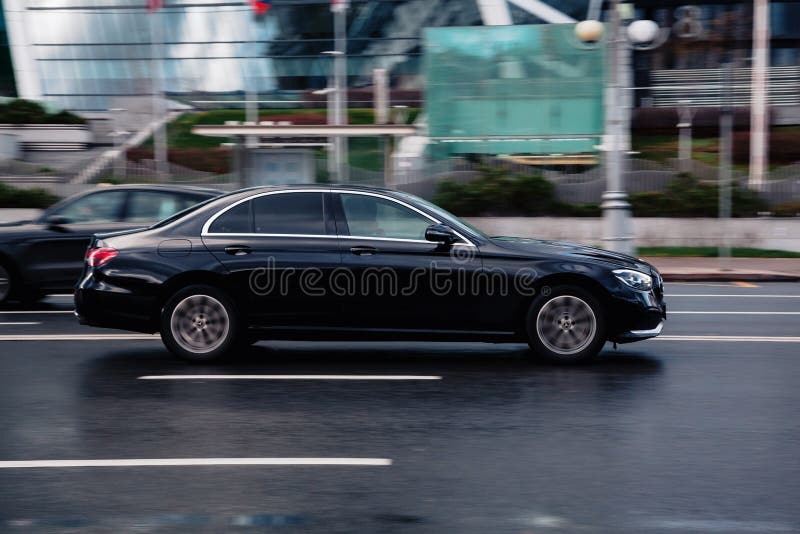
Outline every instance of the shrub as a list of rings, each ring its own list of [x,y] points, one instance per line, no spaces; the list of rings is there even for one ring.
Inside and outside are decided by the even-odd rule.
[[[223,147],[215,147],[211,148],[169,148],[168,155],[168,161],[186,168],[218,174],[223,174],[231,172],[231,151]],[[153,159],[153,148],[147,146],[132,148],[127,151],[127,158],[132,161],[138,161],[144,159]]]
[[[800,161],[800,131],[788,129],[773,129],[769,135],[768,152],[769,150],[769,163],[778,165],[787,165]],[[739,164],[748,164],[750,156],[750,131],[735,131],[733,137],[733,162]]]
[[[470,182],[465,183],[452,180],[442,180],[433,201],[459,216],[540,216],[545,215],[598,217],[602,214],[598,204],[571,205],[556,200],[553,184],[539,175],[509,175],[507,170],[502,168],[482,168],[480,177]],[[630,197],[633,215],[641,217],[714,217],[718,216],[719,190],[716,185],[700,183],[694,176],[683,174],[669,184],[665,191],[632,193]],[[754,216],[767,209],[766,203],[754,192],[734,184],[731,191],[732,215],[736,217]],[[800,210],[800,202],[793,206],[786,206],[781,213],[787,215],[793,210],[792,215]]]
[[[719,208],[719,190],[717,185],[700,183],[694,176],[683,173],[662,192],[644,192],[630,194],[633,215],[641,217],[717,217]],[[736,217],[756,216],[760,211],[766,210],[766,204],[756,193],[733,184],[731,193],[732,207],[731,214]]]
[[[47,112],[41,105],[36,102],[22,99],[16,99],[4,104],[0,104],[0,123],[13,124],[84,124],[85,120],[78,116],[67,111],[63,111],[53,114]]]
[[[45,190],[40,188],[32,189],[22,189],[13,187],[0,183],[0,208],[45,208],[57,202],[59,198]]]
[[[553,184],[539,175],[509,175],[508,170],[503,168],[489,168],[485,167],[480,170],[481,176],[475,180],[465,183],[445,179],[440,183],[438,191],[433,200],[446,209],[461,216],[502,215],[543,215],[557,212],[560,206],[555,199]]]
[[[783,217],[800,217],[800,201],[789,201],[777,205],[772,208],[771,211],[774,216]]]

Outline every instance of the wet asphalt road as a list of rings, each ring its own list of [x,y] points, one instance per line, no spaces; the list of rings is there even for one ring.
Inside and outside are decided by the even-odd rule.
[[[107,335],[116,333],[75,325],[68,298],[52,298],[30,313],[0,312],[0,461],[238,458],[378,459],[390,465],[228,465],[93,467],[17,467],[0,469],[0,532],[423,532],[496,533],[599,532],[712,532],[759,533],[800,532],[800,284],[721,285],[667,284],[670,311],[716,313],[672,313],[662,339],[607,349],[595,364],[572,369],[527,361],[524,346],[411,343],[266,343],[226,365],[187,366],[172,359],[157,339],[68,339],[64,335]],[[428,380],[141,380],[140,376],[177,374],[410,375]]]

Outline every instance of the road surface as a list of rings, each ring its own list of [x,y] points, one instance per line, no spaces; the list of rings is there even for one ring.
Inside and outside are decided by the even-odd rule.
[[[33,310],[4,309],[0,319],[0,532],[414,532],[433,533],[664,532],[782,533],[800,529],[800,284],[667,284],[670,318],[662,338],[613,349],[609,344],[597,362],[578,369],[528,361],[523,345],[399,343],[262,343],[230,364],[189,366],[171,358],[157,338],[114,336],[124,333],[78,326],[71,314],[69,297],[53,297]]]

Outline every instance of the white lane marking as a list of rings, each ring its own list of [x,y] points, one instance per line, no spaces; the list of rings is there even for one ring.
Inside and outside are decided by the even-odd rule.
[[[10,326],[29,325],[38,325],[42,323],[40,322],[0,322],[0,326]]]
[[[0,341],[87,341],[126,340],[161,340],[158,334],[153,335],[139,334],[98,334],[94,335],[74,334],[31,334],[23,335],[7,334],[5,335],[0,335]]]
[[[775,337],[765,336],[733,336],[711,335],[663,335],[653,338],[654,340],[671,341],[708,341],[731,342],[772,342],[795,343],[800,343],[800,337],[780,336]]]
[[[800,311],[723,311],[669,311],[669,315],[682,314],[700,314],[723,315],[800,315]]]
[[[666,294],[664,298],[676,298],[680,297],[693,298],[726,297],[735,298],[800,298],[800,295],[769,294]]]
[[[211,375],[192,374],[188,375],[148,375],[137,377],[141,380],[190,380],[194,379],[203,380],[387,380],[398,381],[421,380],[441,380],[442,376],[424,375]]]
[[[756,532],[760,533],[773,532],[795,532],[795,526],[786,523],[782,523],[759,521],[748,521],[717,519],[692,519],[674,518],[672,519],[654,519],[645,521],[646,525],[651,528],[653,527],[661,529],[676,529],[682,531],[692,531],[715,532],[719,531],[724,532]]]
[[[18,314],[22,315],[29,314],[73,314],[73,310],[20,310],[16,311],[8,310],[0,311],[0,314],[16,315]]]
[[[53,468],[76,467],[136,467],[159,466],[203,466],[236,465],[301,466],[307,465],[326,466],[388,466],[392,464],[392,460],[383,458],[334,458],[312,457],[267,457],[265,458],[174,458],[134,459],[97,459],[75,460],[39,460],[17,461],[0,461],[0,469],[17,468]]]

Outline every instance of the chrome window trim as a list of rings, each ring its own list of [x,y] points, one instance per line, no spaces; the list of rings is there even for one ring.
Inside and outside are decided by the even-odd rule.
[[[302,193],[328,193],[329,189],[310,189],[294,190],[286,189],[288,190],[270,191],[254,194],[239,200],[215,213],[205,222],[201,230],[201,237],[210,236],[229,236],[233,235],[242,236],[249,236],[260,235],[255,233],[210,233],[209,229],[215,220],[228,211],[245,202],[264,196],[276,194],[291,193],[301,192]],[[276,235],[295,236],[299,236],[299,234],[273,234]]]
[[[399,204],[420,214],[434,224],[442,224],[439,220],[419,209],[403,201],[379,193],[364,191],[355,191],[343,189],[286,189],[288,190],[271,191],[259,193],[241,199],[213,214],[204,224],[201,230],[201,237],[285,237],[351,239],[398,242],[427,243],[432,243],[426,240],[365,236],[351,236],[320,234],[283,234],[261,233],[233,233],[209,232],[209,228],[218,218],[229,210],[245,202],[264,196],[288,193],[327,193],[350,194],[378,197]],[[456,246],[476,247],[470,240],[454,229],[454,233],[465,242],[450,244]]]

